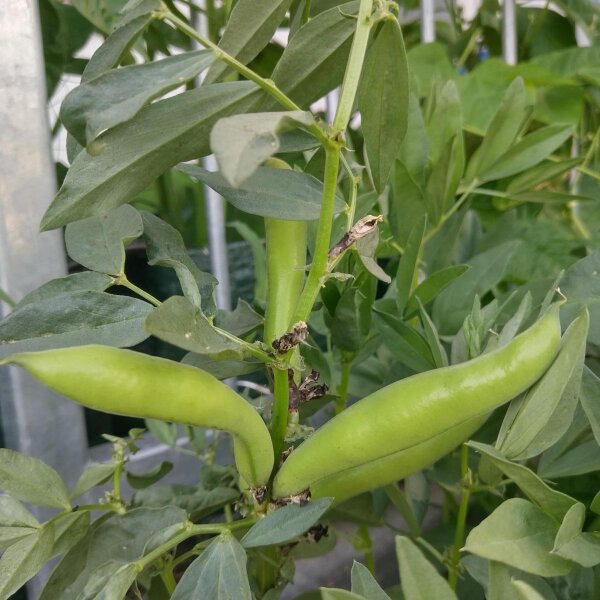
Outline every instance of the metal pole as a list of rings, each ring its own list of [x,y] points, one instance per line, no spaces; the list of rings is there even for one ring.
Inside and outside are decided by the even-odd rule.
[[[208,240],[212,274],[220,281],[215,293],[217,307],[224,310],[231,310],[231,293],[226,236],[225,209],[225,202],[223,198],[208,186],[204,186],[205,208],[207,219]],[[208,37],[208,21],[204,13],[197,11],[192,11],[192,21],[195,28],[204,36]],[[214,154],[204,158],[202,162],[205,169],[212,171],[218,170]],[[194,42],[194,47],[201,48],[198,43]],[[201,79],[198,79],[197,85],[201,85]]]
[[[518,60],[517,45],[516,10],[515,0],[504,0],[503,7],[503,24],[502,31],[503,57],[506,63],[510,65],[516,65]]]
[[[435,25],[435,0],[421,0],[421,43],[430,43],[434,42],[436,38]]]

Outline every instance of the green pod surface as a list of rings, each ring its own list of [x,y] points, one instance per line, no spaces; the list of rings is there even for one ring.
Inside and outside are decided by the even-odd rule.
[[[249,485],[257,487],[267,484],[274,462],[273,449],[267,427],[255,409],[243,398],[211,375],[197,368],[156,357],[151,357],[137,352],[98,345],[90,345],[47,351],[17,354],[7,357],[0,364],[15,364],[21,366],[44,385],[84,406],[101,411],[121,415],[156,419],[223,430],[232,434],[234,442],[234,455],[239,472]]]
[[[428,465],[448,452],[448,441],[441,434],[483,416],[512,399],[535,383],[547,369],[557,354],[560,344],[559,304],[554,304],[536,323],[505,346],[464,363],[419,374],[396,382],[359,401],[332,419],[316,432],[289,456],[274,479],[273,493],[276,498],[295,495],[336,474],[386,458],[429,441],[426,451]],[[397,479],[394,468],[403,473],[403,461],[389,458],[390,481]],[[467,433],[449,448],[459,444],[471,434]]]

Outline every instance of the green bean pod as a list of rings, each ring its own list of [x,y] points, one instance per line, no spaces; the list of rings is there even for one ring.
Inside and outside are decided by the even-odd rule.
[[[472,434],[469,425],[527,389],[540,378],[555,358],[560,345],[559,304],[554,304],[536,323],[505,346],[464,363],[419,374],[394,383],[361,400],[329,421],[290,455],[274,479],[273,490],[274,497],[286,497],[313,488],[320,494],[327,488],[333,490],[341,479],[334,476],[359,468],[356,482],[364,487],[368,481],[368,471],[375,473],[372,487],[393,481],[435,461]],[[420,461],[418,446],[424,454]]]
[[[89,345],[48,351],[17,354],[7,357],[0,364],[15,364],[21,366],[44,385],[84,406],[101,411],[121,415],[155,419],[224,430],[233,435],[235,460],[240,474],[251,487],[259,487],[267,484],[274,462],[273,448],[267,427],[255,409],[242,397],[208,373],[190,366],[132,351],[97,345]]]

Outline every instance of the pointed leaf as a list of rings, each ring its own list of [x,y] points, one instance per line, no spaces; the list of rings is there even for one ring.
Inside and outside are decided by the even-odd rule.
[[[72,498],[76,498],[93,488],[109,480],[113,475],[116,467],[114,463],[100,464],[102,463],[95,463],[86,467],[84,471],[76,483],[70,496]]]
[[[148,212],[142,212],[142,217],[146,249],[150,265],[157,265],[174,269],[179,280],[184,295],[196,306],[200,308],[206,316],[211,317],[217,312],[214,297],[214,288],[218,282],[212,275],[200,271],[186,250],[181,233],[158,217]]]
[[[155,483],[170,473],[173,468],[173,463],[166,461],[160,462],[160,464],[146,472],[142,473],[133,473],[128,470],[126,472],[127,481],[132,488],[137,489],[143,489]]]
[[[516,77],[507,89],[500,105],[487,129],[486,134],[480,146],[474,154],[468,166],[466,178],[470,181],[491,167],[512,145],[527,115],[527,100],[524,82],[521,77]]]
[[[371,600],[390,600],[389,596],[387,595],[379,585],[367,567],[356,561],[354,561],[351,572],[351,588],[353,593],[360,595]]]
[[[414,543],[406,537],[396,536],[396,551],[399,565],[401,585],[405,600],[430,600],[434,597],[438,600],[456,600],[456,596],[448,584],[429,561],[425,557]]]
[[[507,429],[506,434],[499,448],[507,458],[521,460],[536,456],[557,442],[567,430],[572,420],[579,396],[589,321],[589,315],[586,311],[573,322],[564,334],[559,354],[553,363],[536,385],[527,393],[520,405],[520,409]]]
[[[195,159],[209,153],[208,135],[216,121],[226,116],[247,110],[258,97],[255,86],[249,82],[233,82],[208,86],[159,101],[143,109],[132,119],[100,136],[93,144],[93,154],[84,151],[78,155],[68,172],[63,184],[43,218],[41,226],[43,230],[53,229],[83,218],[103,213],[132,200],[161,174],[181,161]]]
[[[416,223],[408,238],[402,258],[401,257],[396,277],[396,302],[400,315],[404,311],[410,295],[414,288],[414,284],[418,281],[419,261],[420,252],[426,226],[426,218],[424,217]]]
[[[238,359],[242,357],[242,347],[237,343],[221,335],[199,309],[193,305],[185,298],[178,296],[173,296],[151,312],[146,319],[145,326],[148,332],[162,340],[189,351],[207,355]]]
[[[551,554],[555,536],[558,530],[558,525],[553,519],[529,502],[520,498],[513,498],[504,502],[489,516],[469,533],[464,548],[468,552],[518,568],[524,571],[546,577],[565,575],[571,568],[571,562]]]
[[[319,218],[322,193],[322,183],[309,174],[288,170],[260,167],[237,188],[231,187],[220,173],[208,171],[194,165],[178,165],[180,170],[211,187],[237,208],[247,213],[286,220],[313,220]],[[339,198],[336,204],[336,212],[342,209],[345,203]]]
[[[84,537],[88,530],[91,522],[90,511],[85,511],[75,512],[62,516],[54,525],[55,534],[54,544],[52,552],[53,556],[67,552]]]
[[[332,498],[319,498],[302,506],[292,504],[278,509],[270,513],[254,525],[241,540],[242,547],[249,548],[279,544],[289,541],[304,533],[320,519],[330,506],[332,502]]]
[[[0,549],[5,548],[21,539],[30,535],[40,526],[36,518],[19,502],[9,496],[0,496]]]
[[[252,61],[270,41],[277,28],[284,19],[285,15],[293,0],[238,0],[230,14],[224,31],[219,42],[219,47],[245,65]],[[211,83],[217,80],[228,67],[224,62],[219,61],[211,67],[205,78],[205,84]]]
[[[125,247],[143,234],[143,227],[142,220],[139,212],[129,205],[125,205],[103,215],[90,217],[70,224],[65,229],[65,242],[68,254],[77,262],[88,269],[111,275],[118,276],[123,273],[125,261]]]
[[[214,56],[211,51],[202,50],[179,54],[154,62],[113,69],[83,83],[71,91],[65,98],[61,106],[60,119],[67,129],[81,145],[86,146],[90,144],[103,132],[131,119],[145,106],[155,99],[193,79],[213,62]]]
[[[370,169],[375,188],[380,192],[385,188],[394,161],[399,152],[408,127],[409,79],[405,47],[399,23],[395,18],[385,20],[377,36],[369,48],[363,69],[358,95],[358,102]]]
[[[573,126],[557,124],[544,127],[528,135],[515,144],[500,157],[486,170],[480,173],[479,180],[483,182],[507,177],[524,171],[538,164],[561,146],[573,133]]]
[[[342,589],[336,588],[321,588],[321,594],[320,596],[321,600],[368,600],[365,596]]]
[[[527,583],[523,581],[513,579],[511,582],[513,588],[516,593],[516,600],[545,600],[543,596],[533,587]]]
[[[535,473],[525,466],[510,461],[493,447],[479,442],[470,441],[468,445],[477,451],[483,453],[505,476],[513,481],[532,502],[559,523],[576,502],[576,500],[550,487]]]
[[[470,269],[469,265],[455,265],[443,269],[434,273],[428,277],[417,286],[412,293],[408,301],[404,310],[404,318],[408,319],[415,315],[419,310],[419,302],[425,306],[430,302],[446,287],[455,279]]]
[[[239,542],[229,533],[223,533],[214,539],[198,558],[188,567],[173,594],[172,600],[194,600],[202,598],[209,598],[213,600],[253,600],[246,570],[246,554]]]
[[[43,300],[64,294],[80,291],[95,291],[102,292],[113,285],[113,278],[103,273],[84,271],[48,281],[40,287],[26,295],[15,307],[15,309],[31,303],[39,302]]]
[[[587,568],[590,568],[600,564],[600,538],[595,534],[582,531],[585,520],[586,513],[585,506],[580,503],[576,503],[565,516],[565,517],[556,536],[553,551],[554,554],[573,561]]]
[[[234,335],[239,337],[247,334],[258,328],[263,323],[263,317],[256,312],[249,304],[242,299],[239,298],[235,310],[231,311],[219,310],[214,323],[220,328],[225,330]]]
[[[600,447],[600,378],[590,369],[584,365],[580,395],[581,404],[590,423],[596,442]]]
[[[51,557],[54,543],[54,531],[52,525],[46,525],[27,537],[12,545],[5,551],[0,560],[0,572],[2,576],[0,580],[0,600],[8,600],[23,585],[36,574]]]
[[[69,510],[71,506],[65,485],[56,471],[39,459],[23,455],[10,449],[0,449],[0,490],[19,500],[33,504]]]
[[[507,187],[507,194],[513,194],[533,189],[538,185],[549,181],[575,168],[583,159],[577,156],[577,158],[565,160],[558,162],[545,162],[535,167],[529,169],[513,179],[512,179]]]
[[[78,597],[78,600],[123,600],[134,581],[139,573],[137,566],[133,563],[123,563],[111,560],[102,565],[92,572],[82,592]]]
[[[89,344],[100,344],[122,347],[134,346],[147,338],[149,334],[143,330],[144,320],[153,308],[149,303],[129,297],[112,295],[103,292],[83,291],[53,297],[37,302],[28,304],[14,311],[0,323],[0,356],[7,356],[12,353],[43,350]]]

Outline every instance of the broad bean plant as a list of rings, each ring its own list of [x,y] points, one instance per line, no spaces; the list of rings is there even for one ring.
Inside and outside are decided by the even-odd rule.
[[[49,282],[21,299],[0,325],[0,365],[23,368],[44,385],[88,408],[146,419],[146,429],[132,429],[127,437],[104,436],[113,446],[113,461],[89,465],[71,490],[48,464],[5,448],[0,452],[0,600],[8,599],[50,560],[59,557],[40,600],[289,599],[296,558],[325,556],[344,537],[363,560],[352,565],[350,589],[324,588],[300,596],[305,599],[587,599],[599,597],[600,526],[600,281],[599,220],[589,219],[599,199],[580,180],[600,181],[592,160],[596,146],[574,122],[548,121],[530,64],[502,71],[507,85],[474,108],[471,79],[461,79],[438,45],[406,49],[395,1],[240,0],[209,5],[209,34],[201,34],[170,1],[134,0],[111,22],[110,33],[86,65],[80,85],[65,97],[59,117],[67,130],[70,167],[40,226],[45,231],[64,227],[67,254],[85,270]],[[143,208],[139,197],[156,179],[175,169],[192,186],[213,188],[239,211],[265,220],[259,231],[237,223],[255,256],[255,297],[228,311],[215,306],[216,278],[198,268],[175,227]],[[128,465],[143,436],[151,435],[174,449],[198,457],[199,483],[160,484],[173,466],[165,461],[143,474]],[[160,299],[126,273],[126,248],[136,240],[145,248],[148,264],[174,270],[181,292]],[[371,533],[373,526],[394,530],[400,583],[379,578]],[[594,114],[594,81],[588,77],[545,79],[545,86],[570,86],[588,94],[583,114]],[[176,36],[184,50],[151,60],[151,31]],[[170,358],[150,356],[132,348],[152,336],[166,344]],[[313,104],[339,86],[339,99],[331,122]],[[282,23],[290,30],[285,49],[271,40]],[[54,509],[42,523],[25,504]],[[214,153],[219,170],[210,172],[197,160]],[[253,387],[237,387],[231,378],[253,376]],[[388,524],[400,514],[403,528]],[[338,523],[353,523],[350,536]],[[572,152],[580,142],[588,155]],[[223,459],[223,441],[233,450]]]

